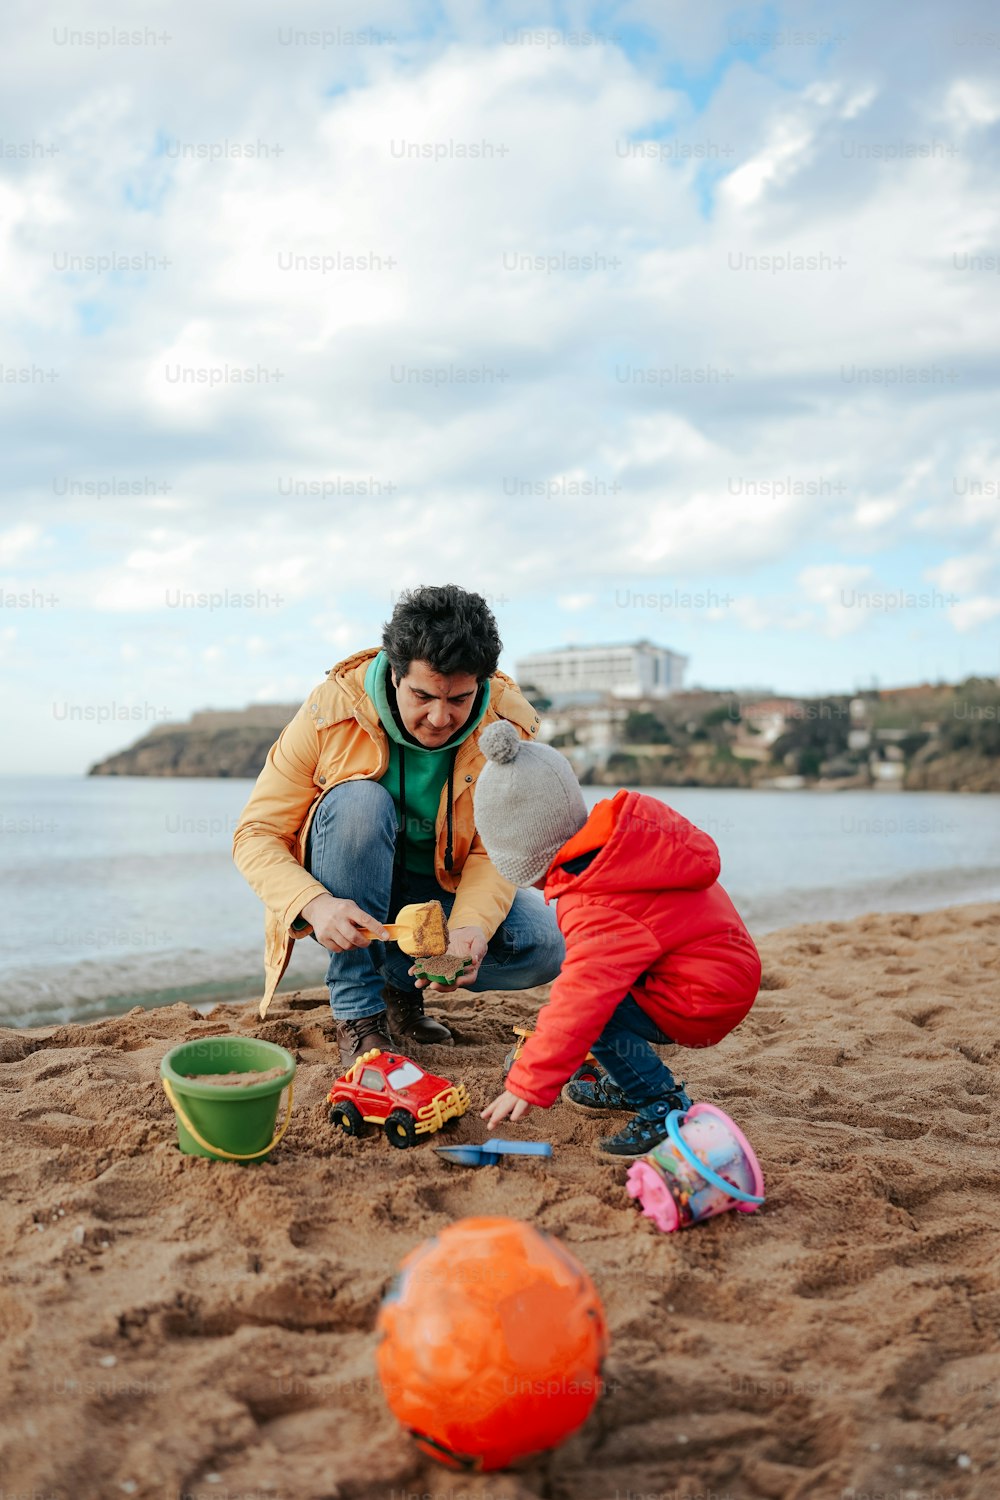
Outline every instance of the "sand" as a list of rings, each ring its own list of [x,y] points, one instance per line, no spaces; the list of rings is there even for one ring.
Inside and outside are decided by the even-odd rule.
[[[446,952],[449,940],[449,932],[447,920],[440,902],[433,900],[428,902],[404,906],[396,916],[396,923],[404,929],[397,933],[396,940],[403,951],[412,956],[434,955]]]
[[[276,1066],[266,1070],[231,1071],[224,1074],[184,1074],[183,1076],[194,1082],[216,1086],[233,1087],[249,1087],[276,1079],[284,1075],[288,1064]]]
[[[468,956],[448,953],[438,956],[417,957],[413,966],[417,975],[449,985],[470,966],[471,961]]]
[[[1000,1239],[998,1058],[1000,907],[993,905],[798,927],[763,939],[764,989],[747,1022],[718,1048],[670,1054],[694,1096],[721,1103],[747,1132],[763,1164],[769,1199],[756,1216],[729,1214],[673,1236],[659,1234],[624,1193],[625,1165],[596,1163],[589,1149],[604,1124],[560,1105],[502,1133],[552,1140],[553,1158],[473,1171],[444,1164],[427,1145],[394,1151],[380,1134],[354,1141],[328,1126],[325,1098],[338,1064],[323,990],[277,998],[263,1024],[254,1005],[220,1007],[206,1018],[182,1004],[87,1025],[0,1032],[3,1286],[0,1290],[0,1489],[7,1500],[113,1500],[116,1496],[287,1500],[468,1500],[597,1500],[832,1497],[952,1500],[1000,1495]],[[399,1259],[422,1238],[465,1214],[520,1216],[561,1237],[589,1269],[605,1302],[612,1338],[605,1395],[585,1427],[562,1448],[506,1475],[454,1475],[418,1454],[387,1411],[375,1380],[372,1331],[381,1296]],[[271,1163],[253,1169],[182,1156],[157,1072],[161,1054],[175,1042],[232,1030],[291,1047],[299,1061],[293,1124]],[[531,1024],[539,994],[472,996],[462,991],[436,1006],[454,1023],[461,1045],[419,1052],[426,1066],[468,1084],[476,1102],[494,1097],[514,1023]],[[477,1107],[450,1130],[451,1140],[485,1139]]]

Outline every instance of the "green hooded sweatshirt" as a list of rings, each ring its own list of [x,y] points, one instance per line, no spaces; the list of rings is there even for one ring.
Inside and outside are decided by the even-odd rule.
[[[452,773],[456,749],[480,724],[489,705],[490,685],[488,678],[483,684],[468,721],[446,744],[436,748],[424,747],[409,735],[394,712],[395,700],[386,652],[381,650],[370,664],[364,682],[365,691],[375,706],[389,742],[389,763],[381,781],[393,798],[399,830],[397,848],[405,868],[414,872],[433,875],[437,816],[442,790]],[[401,795],[401,764],[404,795]]]

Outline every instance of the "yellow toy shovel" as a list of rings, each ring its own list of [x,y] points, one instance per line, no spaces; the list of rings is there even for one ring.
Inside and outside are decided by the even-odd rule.
[[[395,941],[402,951],[413,957],[438,956],[447,952],[449,936],[447,922],[440,902],[432,900],[424,903],[405,905],[398,913],[395,922],[383,924],[391,940]],[[368,929],[368,936],[375,938],[376,934]]]

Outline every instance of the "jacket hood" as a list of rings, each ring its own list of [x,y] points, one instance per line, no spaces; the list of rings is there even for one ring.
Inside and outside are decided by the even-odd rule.
[[[362,649],[341,660],[329,669],[326,681],[352,698],[364,694],[364,679],[369,666],[379,654],[380,647]]]
[[[721,866],[717,845],[709,836],[668,805],[644,793],[621,790],[612,799],[599,802],[580,831],[559,850],[548,873],[544,893],[546,901],[571,893],[595,896],[630,890],[695,890],[709,888],[718,878]],[[566,862],[594,850],[598,853],[578,875],[565,868]]]

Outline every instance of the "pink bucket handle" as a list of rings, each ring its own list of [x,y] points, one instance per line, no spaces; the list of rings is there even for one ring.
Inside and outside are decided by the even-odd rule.
[[[673,1109],[667,1117],[666,1127],[671,1143],[702,1178],[736,1201],[738,1205],[751,1205],[755,1208],[765,1201],[763,1194],[757,1195],[748,1193],[736,1187],[701,1161],[685,1141],[679,1126],[688,1116],[688,1112]],[[694,1105],[690,1112],[693,1116],[696,1110],[710,1111],[723,1120],[746,1155],[754,1173],[755,1185],[763,1186],[762,1176],[755,1156],[744,1136],[724,1112],[709,1106]]]
[[[700,1115],[709,1115],[721,1121],[740,1145],[752,1170],[755,1191],[763,1197],[765,1188],[763,1173],[753,1148],[745,1135],[728,1114],[716,1105],[705,1102],[697,1102],[688,1110],[688,1117],[693,1119]],[[758,1205],[754,1203],[742,1203],[736,1202],[735,1210],[742,1213],[755,1213]]]

